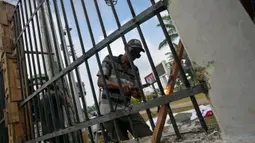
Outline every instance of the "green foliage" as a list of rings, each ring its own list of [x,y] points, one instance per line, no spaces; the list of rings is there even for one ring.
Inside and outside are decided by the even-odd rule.
[[[96,109],[95,105],[91,106],[88,106],[87,109],[88,114],[89,113],[93,111],[96,111]]]
[[[148,94],[150,95],[146,95],[146,99],[148,100],[152,100],[154,96],[157,96],[154,94]]]
[[[192,68],[190,63],[191,63],[185,50],[183,52],[182,61],[184,60],[186,61],[184,65],[183,63],[184,70],[187,75],[188,79],[191,83],[194,83],[195,79],[194,78],[194,72]],[[163,20],[167,29],[168,33],[171,37],[172,42],[175,38],[179,37],[178,36],[178,32],[177,34],[176,29],[170,16],[168,15],[166,15],[162,17]],[[170,51],[165,54],[167,57],[167,68],[171,71],[174,59],[173,55]],[[176,81],[175,88],[176,90],[180,90],[185,87],[185,86],[182,81],[180,77],[179,75]],[[163,39],[163,40],[159,45],[158,49],[160,50],[166,46],[168,44],[166,39]],[[177,51],[177,46],[174,42],[173,45],[174,47]],[[158,27],[161,25],[159,24],[156,26]]]
[[[141,103],[139,102],[143,101],[135,98],[131,98],[131,103],[136,104]],[[153,97],[157,95],[155,94],[148,94],[150,95],[145,95],[147,101],[148,100],[153,100]]]
[[[140,100],[135,98],[131,98],[131,103],[136,104],[140,103]]]
[[[171,21],[171,17],[168,15],[163,16],[162,18],[167,29],[168,33],[171,37],[171,40],[174,41],[178,36],[178,34],[172,20]],[[160,50],[161,49],[166,46],[167,46],[167,41],[165,38],[159,45],[158,49]],[[157,27],[159,27],[162,25],[158,24]],[[177,47],[175,43],[174,47]]]

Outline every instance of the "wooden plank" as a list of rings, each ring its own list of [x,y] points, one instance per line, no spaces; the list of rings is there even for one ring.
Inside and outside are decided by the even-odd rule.
[[[0,1],[0,12],[1,10],[0,19],[0,24],[9,25],[9,24],[8,20],[11,19],[12,16],[15,8],[15,6],[11,4],[4,1]]]
[[[8,24],[7,15],[5,11],[2,12],[1,10],[0,15],[0,24],[7,25]]]
[[[3,36],[1,37],[0,38],[0,49],[2,52],[11,53],[12,53],[13,48],[13,44],[11,39],[10,38],[10,37]]]
[[[11,17],[15,8],[16,7],[6,2],[0,1],[0,61],[3,65],[4,77],[5,95],[6,104],[5,115],[6,126],[8,127],[8,135],[9,143],[18,143],[25,142],[24,133],[24,108],[18,108],[18,104],[21,100],[22,98],[21,94],[20,81],[20,77],[18,74],[19,72],[17,68],[17,59],[16,54],[13,54],[14,47],[12,39],[14,38],[13,35],[13,24],[8,21]],[[31,116],[28,117],[31,118]],[[30,112],[30,107],[29,110]]]
[[[13,139],[14,131],[14,126],[11,124],[9,124],[7,125],[8,129],[8,135],[9,143],[14,143]]]
[[[9,78],[10,82],[8,83],[10,84],[9,88],[11,92],[10,96],[10,100],[13,102],[14,101],[21,101],[22,99],[22,97],[20,87],[20,83],[17,77],[18,72],[17,69],[17,61],[13,59],[10,59],[9,64],[9,70],[10,70],[9,74],[13,76],[10,76]]]
[[[5,34],[4,25],[0,24],[0,36],[5,36]]]
[[[8,124],[11,124],[19,122],[20,119],[19,116],[18,102],[8,102],[7,107],[7,114]]]
[[[88,139],[89,139],[88,133],[85,129],[85,131],[82,131],[83,143],[89,143]]]
[[[0,24],[7,25],[8,25],[8,20],[6,8],[4,3],[6,2],[1,1],[0,4]]]
[[[12,102],[21,101],[22,99],[20,84],[19,79],[17,66],[17,62],[15,58],[11,57],[11,55],[6,53],[3,55],[2,62],[4,63],[3,65],[4,77],[4,81],[6,98],[7,98]]]
[[[7,128],[8,124],[8,120],[7,109],[6,108],[2,111],[4,111],[4,117],[5,125]]]
[[[4,36],[10,38],[11,38],[12,34],[10,33],[12,33],[10,27],[5,25],[0,24],[0,36]]]
[[[24,141],[24,137],[25,139],[24,134],[24,120],[23,122],[24,117],[24,113],[23,110],[25,109],[19,109],[19,117],[20,119],[18,124],[14,124],[15,131],[14,134],[14,139],[16,143],[23,143]]]
[[[156,143],[160,142],[160,141],[164,127],[165,122],[167,113],[167,110],[165,105],[161,106],[158,116],[158,117],[155,129],[154,128],[152,139],[152,143]],[[176,78],[177,80],[179,70],[179,66],[177,65],[176,61],[174,61],[172,67],[171,74],[170,74],[166,88],[166,94],[167,96],[173,92],[175,84]],[[177,49],[177,54],[179,58],[180,60],[181,58],[183,53],[183,49],[184,49],[183,45],[181,41],[179,41]]]

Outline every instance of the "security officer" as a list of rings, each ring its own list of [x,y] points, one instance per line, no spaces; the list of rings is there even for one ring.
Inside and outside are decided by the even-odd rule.
[[[106,80],[109,93],[111,100],[113,104],[114,110],[125,109],[124,98],[130,103],[131,96],[139,99],[141,98],[138,92],[138,90],[130,87],[136,86],[135,81],[135,76],[132,71],[130,63],[129,63],[127,54],[125,51],[124,55],[120,55],[117,57],[113,56],[113,59],[111,60],[109,55],[105,57],[102,63],[103,74],[99,73],[97,74],[98,78],[98,87],[103,88],[103,75]],[[130,115],[137,137],[143,137],[153,135],[149,127],[145,122],[141,115],[138,113]],[[137,39],[131,39],[127,44],[127,49],[130,54],[133,61],[140,58],[140,53],[145,51],[143,50],[141,42]],[[127,131],[128,131],[134,136],[129,123],[127,117],[123,117],[116,120],[118,125],[119,125],[118,132],[121,140],[127,140],[129,139]],[[102,98],[100,108],[102,114],[107,114],[110,112],[110,108],[109,103],[107,99],[106,91],[103,89]],[[104,124],[107,131],[115,141],[117,138],[116,133],[112,120]],[[112,64],[115,64],[118,74],[122,83],[122,87],[124,91],[125,97],[121,96],[117,79],[115,71],[112,66]],[[139,70],[135,65],[136,73],[139,77]]]

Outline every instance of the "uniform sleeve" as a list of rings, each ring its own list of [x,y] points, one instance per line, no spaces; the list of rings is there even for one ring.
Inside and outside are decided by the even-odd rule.
[[[110,56],[106,56],[103,61],[102,64],[103,76],[105,76],[106,78],[110,78],[109,77],[111,73],[111,61],[109,57]],[[98,76],[102,75],[100,71],[99,70],[97,76]]]

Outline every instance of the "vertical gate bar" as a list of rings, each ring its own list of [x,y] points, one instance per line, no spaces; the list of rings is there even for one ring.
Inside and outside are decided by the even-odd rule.
[[[84,97],[84,93],[82,87],[81,81],[79,75],[80,75],[77,67],[76,66],[75,71],[77,76],[79,88],[81,94],[82,102],[84,108],[84,112],[86,120],[87,120],[88,122],[89,118],[87,111],[87,107]],[[54,0],[54,4],[56,15],[57,20],[57,24],[59,25],[62,24],[60,18],[59,10],[58,8],[57,1]],[[62,31],[61,27],[59,26],[58,26],[59,36],[60,34],[60,39],[62,44],[60,45],[65,46],[67,46],[64,43],[64,37],[61,35],[63,35],[61,31]],[[65,64],[68,65],[67,57],[69,57],[65,54],[68,52],[64,51],[67,49],[63,47]],[[73,45],[70,44],[70,46],[73,58],[73,61],[75,61],[76,57],[75,58],[74,52]],[[67,74],[69,75],[68,78],[71,85],[72,83],[70,73]],[[72,85],[71,88],[72,95],[74,95],[74,90]],[[68,24],[66,20],[67,20],[67,18],[64,18],[65,24]],[[78,117],[78,113],[77,111],[78,122],[80,122],[79,115]],[[91,138],[93,138],[92,129],[91,131]],[[65,9],[61,9],[63,10],[63,14],[65,14]],[[63,5],[64,6],[62,1],[61,0],[61,5]],[[81,141],[84,139],[80,138]],[[73,98],[74,100],[75,102],[75,98]],[[64,17],[67,16],[65,15],[64,15]],[[67,30],[68,32],[70,31],[68,30]],[[82,132],[81,129],[80,132]],[[73,84],[75,84],[74,82]],[[78,104],[80,104],[79,102]]]
[[[88,30],[89,30],[90,38],[92,42],[93,47],[97,46],[96,45],[95,39],[94,36],[91,25],[87,11],[85,1],[81,0],[82,5],[84,14],[87,24]],[[100,59],[98,52],[97,51],[96,56],[97,62],[101,73],[103,73],[103,71]],[[115,71],[116,74],[117,72],[116,67],[114,63],[112,63],[113,65],[113,67]],[[117,78],[119,81],[120,82],[118,75],[117,74]],[[108,51],[110,54],[111,52],[111,51],[109,52],[109,48]],[[100,24],[102,24],[101,21],[100,20]],[[105,139],[106,141],[106,138],[104,135]],[[102,25],[101,26],[102,29],[102,26],[105,27]],[[113,56],[111,54],[109,55]],[[116,130],[117,132],[117,127]],[[123,93],[122,95],[124,95]]]
[[[195,95],[191,96],[190,97],[190,98],[196,111],[198,117],[201,125],[205,131],[206,133],[208,131],[208,127],[200,110],[199,106],[195,97]]]
[[[127,52],[128,59],[131,66],[131,68],[135,76],[135,78],[139,88],[139,92],[145,102],[146,100],[146,99],[143,92],[142,86],[140,80],[140,76],[139,78],[135,71],[135,66],[132,60],[131,61],[131,56],[127,49],[127,42],[125,36],[126,35],[122,35],[122,40],[125,47],[125,51]],[[110,3],[112,10],[113,13],[116,21],[116,23],[119,29],[121,26],[117,13],[112,0],[110,0]],[[148,108],[147,112],[149,113],[148,116],[149,117],[151,121],[149,121],[154,124],[152,126],[155,126],[152,119],[152,116],[149,114],[151,114]],[[131,129],[134,130],[132,123],[131,125]]]
[[[165,95],[163,87],[161,83],[157,72],[156,69],[155,65],[152,58],[147,44],[143,33],[139,24],[137,24],[137,29],[143,44],[150,64],[153,72],[154,74],[158,85],[161,93],[161,95]],[[169,105],[170,104],[166,104],[167,111],[170,117],[171,122],[173,126],[175,132],[178,138],[181,138],[181,136],[180,132],[176,123],[176,121],[173,115],[173,113]],[[135,17],[136,15],[134,9],[130,0],[127,0],[127,2],[129,6],[132,16]]]
[[[20,2],[21,6],[21,11],[22,9],[21,13],[23,25],[23,28],[27,27],[25,25],[25,15],[24,13],[26,12],[24,12],[26,9],[24,11],[23,6],[24,3],[22,1]],[[28,115],[29,123],[29,127],[31,131],[30,136],[31,134],[31,138],[33,138],[34,134],[34,127],[32,121],[31,122],[29,117]],[[25,46],[23,47],[23,51],[25,51],[25,47],[26,47],[27,51],[28,51],[28,40],[27,31],[25,30],[24,32],[25,36],[24,40],[26,44],[26,46]],[[28,66],[25,67],[29,69],[29,73],[31,77],[32,75],[31,63],[29,54],[27,54],[27,58],[29,63]],[[29,86],[27,82],[28,82],[28,79],[26,79],[26,88],[30,87]],[[26,57],[24,52],[24,58],[26,64]],[[31,106],[31,104],[28,104],[28,108],[32,107]],[[26,78],[28,78],[28,74],[27,76],[26,74]],[[32,113],[28,113],[31,115],[32,117]],[[32,122],[32,127],[30,127],[31,125]],[[29,109],[27,110],[31,112]],[[28,88],[27,91],[28,93]],[[27,72],[25,73],[27,74]]]
[[[83,54],[85,54],[85,50],[84,43],[82,41],[82,37],[79,26],[76,14],[74,10],[74,8],[73,3],[72,6],[73,8],[72,8],[76,24],[76,26],[78,33],[80,42],[82,49]],[[111,112],[114,112],[113,106],[110,98],[109,97],[109,93],[107,87],[105,78],[103,76],[103,81],[104,87],[107,91],[107,94],[110,108]],[[93,85],[93,82],[90,70],[87,59],[85,62],[85,65],[88,72],[88,76],[90,81],[90,84]],[[113,121],[114,125],[114,126],[118,140],[120,140],[120,137],[118,131],[117,133],[118,126],[116,122],[116,120]],[[102,66],[101,67],[101,62],[97,60],[99,65],[99,69],[101,73],[103,73]]]
[[[29,19],[28,8],[29,10],[30,16],[32,16],[32,15],[31,12],[32,14],[31,6],[27,7],[27,3],[26,0],[24,2],[25,13],[26,17],[26,21],[28,25],[27,30],[28,28],[28,36],[30,45],[30,49],[32,52],[34,48],[33,47],[32,40],[35,41],[37,41],[31,38],[35,38],[37,37],[32,37],[32,30],[29,28],[31,28],[29,24]],[[34,109],[35,119],[36,130],[37,132],[35,134],[35,138],[37,135],[38,137],[40,132],[39,128],[39,124],[37,120],[38,120],[38,115],[36,107],[36,99],[38,99],[39,95],[39,94],[33,98],[36,98],[32,100]],[[34,54],[31,54],[31,59],[32,57],[31,61],[32,61],[30,64],[32,63],[33,67],[34,75],[35,79],[37,79],[37,70],[35,64],[35,59]],[[30,80],[31,88],[34,89],[33,76],[31,72],[30,76]],[[34,22],[33,17],[31,17],[31,22],[32,22],[31,24],[34,32]],[[37,90],[39,86],[38,87],[38,82],[39,81],[35,80],[35,85]],[[33,45],[37,48],[36,42],[33,43],[36,45]],[[27,46],[27,51],[29,51],[29,49]],[[29,59],[30,59],[29,53],[28,55]],[[33,126],[34,128],[34,123]],[[30,2],[30,0],[28,1]],[[28,4],[30,5],[32,4]],[[34,34],[33,36],[35,36]],[[37,66],[39,66],[38,64]],[[31,92],[33,92],[32,90]],[[39,117],[40,119],[40,116]]]
[[[57,130],[56,127],[56,121],[55,112],[53,108],[53,103],[51,98],[49,94],[50,94],[50,88],[48,87],[47,86],[47,90],[45,95],[42,96],[47,96],[50,108],[50,110],[52,121],[51,123],[53,123],[53,129],[56,130]],[[52,53],[51,48],[51,47],[46,46],[47,48],[48,54],[49,52],[50,66],[51,70],[50,70],[52,75],[54,76],[53,60],[52,58],[51,51]],[[53,82],[51,86],[55,87],[54,88],[54,92],[55,96],[57,96],[56,89],[56,82]],[[44,7],[42,4],[41,9],[43,16],[45,16],[44,13]],[[47,116],[47,111],[45,114],[46,121],[48,119]],[[58,137],[55,138],[57,143],[58,141],[59,143],[59,139]],[[44,106],[44,110],[48,109],[46,108],[48,107]],[[44,22],[46,23],[42,23],[46,25],[47,24],[45,20]],[[50,41],[46,41],[48,42],[48,44],[47,42],[48,46]],[[47,132],[49,132],[48,129]],[[57,102],[59,102],[58,100]],[[50,128],[50,125],[49,126]]]
[[[148,46],[143,33],[141,29],[140,24],[137,24],[137,30],[138,32],[145,49],[146,53],[148,59],[154,75],[155,75],[157,84],[162,87],[162,85],[159,78],[158,74],[156,70],[156,68],[150,53]],[[137,17],[136,16],[134,9],[130,0],[127,0],[127,3],[129,7],[131,13],[133,17]],[[155,124],[154,124],[153,120],[149,120],[153,123],[153,129],[155,128]],[[164,95],[164,90],[161,90],[161,95]]]
[[[100,24],[104,37],[107,37],[106,31],[104,25],[101,14],[97,1],[98,0],[94,0],[94,2],[96,9]],[[112,64],[114,71],[115,71],[118,82],[119,89],[122,97],[123,96],[124,96],[124,93],[121,83],[119,76],[117,73],[116,67],[114,63]],[[113,60],[113,57],[111,49],[109,43],[107,46],[108,52],[110,56],[110,59]],[[130,130],[134,131],[133,126],[132,127],[132,122],[129,121],[131,121],[129,116],[128,115],[129,124],[130,124],[132,129]],[[104,77],[103,76],[104,87],[106,87],[106,81]],[[107,96],[108,95],[109,95],[109,93],[108,88],[104,88],[106,89]],[[124,101],[127,106],[127,102],[125,98],[124,99]],[[103,73],[103,71],[104,70],[100,69],[100,72]],[[107,97],[108,100],[111,98],[108,96]],[[117,123],[115,128],[117,129],[118,125],[117,127]],[[136,132],[132,132],[134,133]]]
[[[55,55],[56,53],[57,60],[59,71],[60,72],[62,70],[61,65],[60,57],[58,56],[62,55],[58,52],[57,46],[58,48],[57,43],[56,36],[54,32],[55,28],[53,21],[53,19],[50,6],[49,1],[50,0],[46,0],[47,8],[49,14],[49,18],[50,26],[52,30],[51,31],[53,37],[53,41],[55,50]],[[57,102],[58,106],[57,104],[58,115],[61,121],[61,125],[64,125],[64,122],[62,118],[61,117],[61,109],[60,104],[58,100],[58,96],[56,96],[57,98]],[[79,122],[78,112],[76,104],[76,102],[74,102],[75,110],[76,117]],[[64,81],[62,76],[61,79],[61,83],[63,88],[65,89],[64,86]],[[71,87],[72,95],[74,98],[74,93],[72,89],[72,85]],[[57,140],[59,140],[59,137],[57,137]],[[71,83],[70,81],[70,77],[69,79],[70,84]],[[57,86],[55,85],[54,85],[55,87]],[[56,90],[55,93],[57,93]],[[71,76],[67,76],[69,77]],[[61,35],[60,36],[61,38]],[[53,75],[54,77],[54,74]],[[65,105],[65,102],[64,103]]]
[[[51,98],[50,91],[51,90],[49,87],[48,89],[45,96],[48,96],[46,97],[50,100],[49,101],[48,100],[51,112],[52,119],[53,125],[53,129],[55,129],[51,132],[53,132],[57,130],[56,123],[55,110],[54,112],[53,102]],[[56,91],[56,86],[55,81],[53,84],[55,96],[57,96]],[[58,137],[56,137],[56,142],[60,142]],[[47,114],[46,112],[45,118],[47,118]],[[47,109],[46,106],[45,108]],[[50,132],[49,130],[48,132]]]
[[[38,17],[38,13],[37,11],[36,16],[37,26],[39,38],[40,48],[41,46],[41,52],[44,53],[44,51],[42,41],[41,35],[40,32],[41,34],[40,30]],[[70,111],[68,110],[66,104],[65,106],[66,113],[68,124],[69,125],[71,125],[71,119],[69,118],[72,118],[68,115],[70,115],[69,113]],[[42,54],[43,65],[44,71],[46,76],[48,77],[48,73],[47,73],[44,54]],[[42,101],[44,106],[44,110],[45,112],[46,108],[43,98]],[[46,118],[46,123],[47,127],[49,125],[48,118]],[[74,135],[74,133],[71,133],[73,139],[75,138]],[[36,3],[34,0],[34,8],[36,8]],[[51,66],[52,64],[52,60],[50,60]],[[49,51],[48,54],[51,54]],[[50,57],[52,56],[50,55],[49,55]],[[45,95],[45,93],[42,94]],[[42,81],[41,82],[42,84]]]
[[[38,52],[37,41],[37,36],[35,32],[35,23],[33,17],[32,19],[32,28],[33,32],[34,42],[36,53],[37,61],[37,65],[39,73],[39,77],[40,79],[41,85],[43,84],[42,81],[42,74],[41,69],[40,60]],[[42,118],[43,114],[41,113],[42,109],[41,111],[40,100],[40,95],[39,93],[37,99],[38,105],[37,105],[39,109],[39,120],[43,121],[42,120],[43,116]],[[31,0],[29,0],[28,3],[29,5],[30,15],[32,18],[32,13]],[[36,86],[37,90],[39,88],[37,78],[37,73],[35,77],[36,79]],[[37,124],[38,128],[37,126],[38,130],[38,136],[40,136],[40,131],[39,129],[43,127],[41,127],[38,125]],[[43,100],[42,99],[43,103],[44,104],[45,104]],[[44,93],[43,91],[42,94]],[[41,125],[42,123],[41,121]]]
[[[24,84],[22,83],[22,87],[24,85],[24,87],[22,88],[24,93],[23,96],[24,94],[24,99],[28,96],[27,93],[27,85],[26,81],[27,76],[27,69],[25,57],[24,50],[24,45],[25,47],[24,42],[25,40],[23,35],[25,34],[24,32],[21,36],[20,41],[22,45],[22,47],[18,47],[19,49],[18,51],[20,52],[21,62],[22,70],[23,74],[22,77],[26,77],[25,79],[23,79]],[[30,126],[29,109],[29,103],[24,106],[25,111],[24,114],[24,115],[26,126],[26,130],[27,132],[26,133],[30,135],[26,135],[26,140],[31,139],[31,131]],[[22,3],[20,3],[21,7],[21,9],[19,8],[17,12],[18,18],[17,16],[18,20],[18,23],[20,23],[20,27],[19,25],[18,30],[20,33],[22,28],[21,20],[21,16],[22,16],[20,12],[22,11]],[[23,54],[22,52],[23,50]],[[23,20],[23,17],[22,18]]]
[[[49,16],[50,26],[52,30],[51,31],[53,37],[53,41],[55,49],[57,60],[59,71],[63,70],[62,69],[61,67],[60,56],[59,58],[60,54],[57,49],[58,46],[57,45],[56,35],[54,34],[53,30],[55,30],[55,25],[54,27],[53,19],[50,6],[49,1],[50,0],[46,0],[47,7],[49,14]],[[78,114],[76,103],[75,101],[74,105],[75,103],[75,109],[76,115],[77,117],[75,118],[79,119],[77,114]],[[72,94],[73,96],[73,91]]]
[[[21,90],[22,100],[26,99],[25,98],[25,95],[23,85],[24,78],[23,80],[24,73],[23,75],[23,69],[22,58],[20,52],[20,47],[19,49],[20,44],[18,44],[17,43],[16,47],[18,58],[19,72],[20,84]],[[18,24],[18,20],[17,19],[18,17],[19,5],[17,5],[17,10],[14,14],[13,20],[14,28],[14,36],[15,42],[18,34],[19,34],[19,31],[20,33],[19,27],[21,23]],[[21,107],[24,108],[24,128],[25,136],[25,140],[28,140],[27,135],[27,125],[26,114],[25,109],[26,105],[25,107]],[[19,43],[20,43],[21,40],[19,40]]]
[[[68,124],[71,125],[72,124],[71,121],[70,115],[69,117],[67,114]],[[65,106],[66,110],[65,108],[66,112],[69,112],[68,108],[67,110],[67,105]],[[65,88],[64,85],[65,84],[62,84],[63,90]],[[43,49],[42,48],[42,50],[43,50]],[[65,53],[65,52],[64,51],[64,53]],[[62,77],[62,79],[63,79],[63,78]],[[74,136],[73,137],[74,139]]]
[[[97,98],[94,87],[93,82],[90,83],[92,83],[91,85],[92,93],[96,108],[97,108],[98,115],[101,116],[101,112],[100,112],[98,103]],[[64,5],[63,0],[60,0],[62,9],[62,12],[64,16],[65,26],[66,24],[66,29],[69,29],[69,26],[67,17]],[[69,30],[67,30],[68,40],[69,40],[70,48],[73,49],[73,42],[71,36],[71,34]],[[73,53],[75,52],[72,52],[72,56],[75,57],[75,55]],[[76,58],[72,59],[75,60],[75,59]],[[102,123],[101,125],[103,125]]]
[[[184,83],[187,88],[190,88],[190,84],[188,80],[187,79],[186,75],[182,66],[181,63],[180,59],[179,59],[175,50],[173,44],[171,40],[171,36],[168,33],[164,23],[162,19],[162,18],[158,12],[157,17],[159,21],[164,34],[166,38],[168,44],[172,53],[177,64],[180,68],[180,74],[182,79]],[[195,95],[191,96],[190,97],[190,98],[196,111],[198,117],[201,125],[206,132],[208,131],[208,128],[204,119],[201,112],[195,97],[193,96]],[[154,0],[150,0],[153,5],[155,4],[155,2]]]
[[[63,89],[64,90],[65,90],[64,81],[63,77],[61,77],[61,85]],[[68,113],[69,113],[69,108],[68,110],[67,105],[65,101],[64,103],[64,107],[66,111]],[[68,120],[68,124],[71,125],[71,120],[69,115],[68,117],[68,114],[67,115]],[[77,142],[76,137],[75,138],[74,133],[70,133],[72,134],[72,138],[76,141],[74,142]],[[70,73],[68,73],[68,75],[69,83],[72,84],[70,78]],[[71,85],[71,92],[72,90],[71,94],[74,95],[73,88]],[[65,60],[65,64],[67,65],[66,60],[66,55],[64,56]],[[62,69],[60,66],[59,73]],[[61,114],[59,111],[59,116],[61,116]],[[56,52],[57,55],[60,55],[58,54],[60,53]],[[63,127],[61,128],[64,128],[64,123],[63,125],[62,123]],[[64,53],[65,55],[65,52]],[[66,143],[66,140],[65,141]]]
[[[39,25],[37,13],[36,14],[37,26],[39,38],[41,49],[42,53],[44,52],[43,51],[41,40],[40,30]],[[37,55],[38,61],[40,76],[40,80],[42,86],[43,83],[41,73],[40,65],[39,63],[39,59],[38,52]],[[48,75],[47,72],[46,68],[45,63],[44,55],[42,54],[42,55],[43,61],[42,60],[43,64],[44,70],[46,76]],[[44,107],[46,107],[44,100],[43,94],[44,96],[45,92],[42,92],[43,96],[42,94],[42,101],[41,99],[43,106]],[[46,118],[46,126],[48,126],[49,122],[48,123],[48,118]],[[34,8],[36,8],[36,5],[34,0]],[[37,47],[36,46],[36,51],[37,53],[38,51]],[[39,108],[40,106],[40,98],[39,100]],[[46,113],[45,109],[44,109],[44,113]],[[42,123],[41,121],[41,126],[43,126]],[[29,1],[30,3],[32,2],[30,1]],[[37,45],[37,43],[35,44]],[[40,108],[39,110],[41,110]],[[48,129],[47,127],[46,129]],[[31,7],[31,4],[30,5]],[[42,120],[42,117],[41,118]]]
[[[73,0],[70,0],[72,10],[75,21],[75,23],[78,33],[78,35],[80,42],[83,54],[85,54],[85,48],[84,44],[82,40],[82,37],[78,21],[74,5]],[[94,89],[93,82],[90,69],[88,62],[88,60],[86,60],[85,63],[86,68],[88,72],[88,75],[91,87],[93,90],[93,92],[95,92]],[[93,135],[92,136],[92,131],[90,127],[89,128],[89,132],[91,136],[91,139]],[[93,95],[94,100],[96,100],[96,95]],[[84,100],[84,96],[82,99],[83,103],[85,103]],[[74,54],[73,52],[72,50],[72,54]],[[93,141],[91,142],[95,142],[94,141],[92,138]],[[70,49],[73,50],[73,48]],[[104,130],[101,131],[104,132]],[[74,58],[74,55],[73,56]],[[79,81],[79,78],[78,79]],[[107,143],[107,140],[106,141]]]
[[[45,50],[47,50],[49,55],[48,54],[50,61],[49,59],[50,63],[50,69],[51,69],[50,71],[53,76],[54,74],[53,61],[51,53],[52,52],[50,48],[51,47],[46,46],[47,49]],[[50,104],[50,111],[52,115],[53,113],[52,118],[53,126],[54,130],[56,129],[55,124],[55,116],[54,111],[53,111],[51,102],[49,102]],[[50,89],[49,88],[48,86],[47,89],[47,90],[45,95],[43,96],[48,96],[49,100],[51,100],[49,97],[47,91],[48,93]],[[43,15],[44,15],[44,8],[42,4],[41,10]],[[45,25],[48,24],[44,21],[46,23],[42,23]],[[50,41],[46,41],[49,42],[46,44],[49,44]],[[52,83],[55,85],[56,83],[57,82]],[[44,107],[45,110],[48,108]],[[49,36],[48,34],[47,36]],[[56,97],[56,94],[55,95]],[[47,117],[46,118],[47,120]]]
[[[141,91],[142,87],[141,89],[141,85],[139,81],[139,77],[137,75],[135,71],[135,68],[132,60],[131,59],[130,53],[128,51],[126,46],[127,42],[125,37],[124,35],[120,36],[122,37],[122,40],[125,48],[126,54],[127,52],[129,62],[131,66],[131,68],[134,74],[137,81],[139,87],[139,91],[140,95],[142,95],[143,98],[145,98],[143,94],[143,91]],[[121,25],[116,11],[112,0],[110,0],[110,4],[115,20],[118,27],[119,29],[121,26]],[[131,129],[132,133],[133,131],[133,136],[135,137],[137,142],[139,142],[139,139],[135,130],[134,129],[133,123],[132,122],[131,117],[129,114],[128,119]],[[124,93],[123,90],[123,89],[121,89],[122,91],[120,92]],[[120,84],[122,83],[120,82],[119,82]],[[123,93],[122,95],[124,95]]]
[[[97,98],[95,91],[95,90],[91,76],[90,71],[90,70],[88,67],[87,69],[89,73],[89,80],[91,87],[93,97],[97,111],[98,115],[101,116],[101,114],[98,103]],[[70,32],[71,31],[67,30],[67,33],[70,46],[74,62],[76,59],[74,54],[73,43]],[[61,0],[62,12],[64,16],[65,26],[66,24],[66,29],[70,29],[69,28],[69,26],[68,21],[64,5],[63,0]],[[100,124],[104,137],[106,143],[107,143],[107,140],[103,124],[102,123]],[[85,104],[84,97],[82,98],[83,106],[87,106]],[[79,73],[77,73],[78,78],[76,79],[80,80]],[[79,88],[80,86],[81,87],[80,82],[81,81],[77,81],[79,82]],[[80,91],[82,91],[81,88],[80,88]],[[87,112],[86,110],[85,112]],[[88,118],[87,116],[86,118]]]
[[[47,90],[46,94],[43,96],[48,96],[46,97],[50,100],[48,101],[50,105],[50,113],[52,114],[52,118],[53,126],[54,130],[56,130],[55,121],[55,112],[53,110],[51,99],[48,94],[47,92],[51,91],[50,90],[48,86],[47,89]],[[50,67],[51,71],[50,69],[52,75],[54,75],[53,61],[51,53],[52,52],[50,48],[51,47],[46,46],[47,49],[46,50],[48,51],[49,55],[48,54],[50,61],[49,59],[50,63]],[[43,17],[44,15],[44,7],[42,5],[41,9]],[[52,83],[55,88],[56,86],[55,87],[56,83],[57,82],[55,82],[53,83]],[[57,142],[59,142],[59,140],[58,140],[59,138],[56,138]],[[48,24],[44,21],[46,23],[42,23],[45,25]],[[49,42],[51,41],[47,41],[48,46],[49,44]],[[44,107],[45,111],[47,108],[48,107]],[[55,95],[56,97],[56,93],[55,91]],[[46,119],[47,121],[47,117],[45,117]],[[48,34],[47,36],[49,36]]]
[[[54,44],[56,55],[59,68],[59,71],[61,71],[61,66],[60,61],[59,54],[57,50],[57,45],[55,37],[56,39],[56,34],[55,36],[53,30],[55,29],[52,27],[53,25],[51,11],[49,3],[49,1],[47,0],[46,2],[49,14],[50,20],[50,24],[52,29],[52,33]],[[60,122],[61,125],[64,125],[64,123],[63,119],[61,115],[61,106],[58,95],[57,94],[57,89],[58,91],[57,86],[59,85],[55,84],[54,83],[55,97],[56,95],[57,111],[59,113],[55,113],[55,115],[58,115]],[[63,126],[62,127],[63,129]]]
[[[46,91],[43,91],[42,93],[42,97],[41,101],[43,105],[43,109],[45,117],[44,116],[46,125],[46,130],[50,129],[49,128],[49,122],[47,117],[45,116],[47,115],[46,112],[47,114],[46,109],[46,104],[44,100],[44,97],[46,93],[47,95]],[[39,9],[35,16],[36,18],[38,37],[41,50],[42,53],[44,53],[43,47],[42,45],[42,41],[40,29],[39,24],[38,15]],[[48,77],[48,73],[46,69],[46,64],[45,64],[46,62],[45,61],[44,54],[41,54],[42,58],[43,67],[45,76]],[[40,81],[41,85],[43,85],[43,81],[40,75]],[[36,3],[34,0],[34,8],[36,11]],[[42,121],[43,116],[42,118],[41,116],[41,126],[43,126]],[[42,130],[42,134],[43,136],[43,132]],[[39,105],[40,107],[40,102]],[[45,80],[47,80],[46,78]],[[43,8],[43,5],[42,6]]]
[[[92,91],[92,93],[95,104],[96,107],[98,112],[98,115],[101,116],[101,112],[100,112],[98,103],[96,98],[97,98],[95,91],[95,90],[91,76],[90,71],[90,70],[88,67],[87,69],[89,73],[89,79]],[[72,56],[74,61],[76,60],[76,56],[74,54],[73,44],[70,32],[71,31],[67,30],[68,37],[70,45]],[[61,0],[62,11],[63,11],[65,21],[66,29],[69,29],[69,26],[65,10],[63,2],[63,0]],[[77,77],[79,85],[80,91],[82,91],[80,78],[79,75],[80,75],[77,70],[76,68],[76,75],[79,77]],[[107,142],[104,129],[103,124],[100,124],[104,136],[105,142]],[[83,106],[87,108],[86,101],[85,103],[84,95],[82,95],[82,100]],[[85,109],[86,120],[88,120],[89,119],[87,114],[87,109]]]

